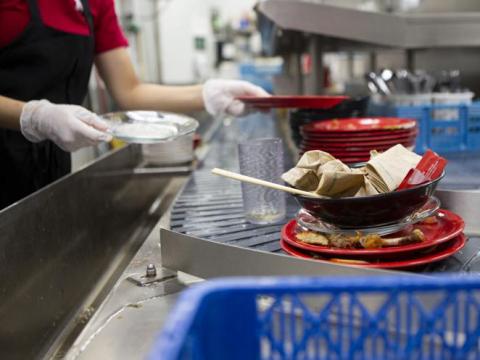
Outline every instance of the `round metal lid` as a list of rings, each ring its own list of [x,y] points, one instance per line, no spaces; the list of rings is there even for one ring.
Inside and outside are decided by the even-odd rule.
[[[192,133],[198,128],[199,124],[196,120],[190,117],[173,113],[149,111],[129,111],[125,112],[118,112],[108,113],[101,116],[102,120],[106,122],[109,128],[108,133],[120,140],[131,143],[147,144],[170,141],[182,136]]]

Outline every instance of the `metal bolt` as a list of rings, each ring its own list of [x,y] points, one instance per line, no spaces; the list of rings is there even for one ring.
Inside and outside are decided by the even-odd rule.
[[[157,272],[156,268],[154,264],[150,264],[147,266],[146,273],[146,277],[150,278],[152,277],[156,277],[157,273]]]

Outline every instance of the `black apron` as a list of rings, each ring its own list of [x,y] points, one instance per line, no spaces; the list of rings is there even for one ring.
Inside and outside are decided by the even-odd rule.
[[[0,95],[23,101],[45,99],[58,104],[81,104],[86,96],[94,57],[94,43],[93,20],[87,0],[82,0],[84,14],[90,28],[90,35],[86,36],[67,33],[47,27],[42,22],[36,0],[27,0],[31,16],[31,21],[23,33],[12,43],[0,50]],[[50,141],[31,143],[18,131],[0,130],[0,209],[30,194],[70,172],[71,166],[70,154],[62,150]]]

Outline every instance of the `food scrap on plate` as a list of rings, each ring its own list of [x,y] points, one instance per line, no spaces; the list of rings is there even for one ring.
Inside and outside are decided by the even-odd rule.
[[[350,249],[375,249],[379,248],[404,245],[421,242],[425,240],[425,234],[419,229],[415,229],[407,235],[394,238],[389,238],[383,237],[377,234],[362,234],[359,230],[355,235],[337,234],[323,234],[312,231],[301,231],[296,234],[296,238],[301,241],[308,244]]]

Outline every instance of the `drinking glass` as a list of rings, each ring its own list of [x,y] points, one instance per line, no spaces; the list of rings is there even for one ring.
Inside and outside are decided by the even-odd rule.
[[[238,145],[240,173],[244,175],[275,183],[281,183],[281,176],[284,170],[283,144],[281,139],[275,138],[262,138],[243,142]],[[259,224],[266,224],[278,222],[284,218],[286,213],[286,204],[285,193],[261,186],[241,182],[242,193],[245,216],[250,223]]]

